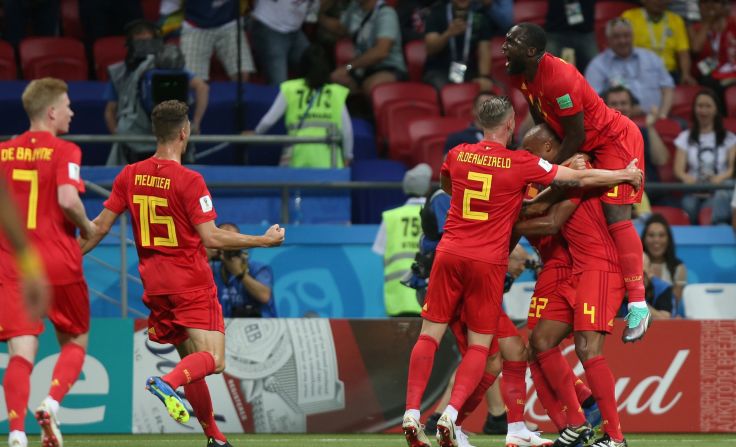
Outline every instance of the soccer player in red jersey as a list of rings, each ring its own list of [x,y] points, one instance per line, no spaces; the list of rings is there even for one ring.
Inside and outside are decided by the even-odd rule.
[[[208,439],[208,447],[230,446],[216,425],[211,398],[205,379],[208,375],[222,372],[225,367],[225,345],[224,322],[205,248],[225,250],[278,246],[284,241],[285,229],[272,225],[263,236],[251,236],[217,228],[215,224],[216,215],[210,194],[201,175],[181,165],[181,158],[186,149],[191,130],[187,105],[180,101],[164,101],[156,106],[152,113],[152,124],[157,143],[156,153],[148,159],[125,167],[115,179],[111,196],[104,204],[104,209],[96,219],[100,230],[91,239],[82,241],[83,253],[89,252],[103,238],[119,215],[129,209],[132,218],[139,261],[139,271],[144,287],[143,303],[150,309],[148,334],[151,341],[175,345],[182,359],[171,372],[161,377],[150,377],[146,383],[147,389],[164,403],[171,417],[181,424],[189,420],[189,414],[176,391],[181,385]]]
[[[604,436],[590,445],[597,447],[623,447],[627,445],[621,430],[615,395],[615,381],[603,354],[604,337],[611,332],[616,314],[624,297],[625,287],[614,243],[608,231],[600,199],[596,191],[585,192],[579,191],[568,191],[568,198],[552,207],[547,215],[518,222],[514,230],[524,235],[539,235],[561,233],[567,242],[572,259],[573,282],[576,288],[576,297],[574,305],[558,309],[559,323],[554,328],[549,324],[544,336],[532,337],[532,343],[541,369],[555,390],[563,390],[571,381],[563,371],[567,364],[556,345],[573,330],[576,352],[585,369],[587,378],[602,415]],[[594,434],[586,423],[574,392],[570,394],[568,386],[568,392],[557,395],[563,405],[577,411],[568,411],[568,418],[575,418],[555,442],[555,446],[566,447],[585,441]],[[541,140],[546,140],[548,144],[529,144],[522,147],[545,159],[552,160],[558,156],[559,146],[553,133],[545,126],[538,126],[531,131]]]
[[[57,135],[68,132],[72,115],[66,82],[57,79],[43,78],[31,82],[23,92],[22,101],[30,121],[30,130],[13,139],[0,144],[0,172],[9,185],[18,208],[25,221],[30,240],[42,257],[44,268],[52,288],[52,299],[47,314],[54,325],[61,351],[53,372],[49,393],[37,409],[35,415],[42,429],[42,442],[44,447],[55,447],[62,444],[57,417],[60,402],[70,389],[81,372],[88,342],[89,322],[89,304],[88,289],[83,277],[81,252],[76,239],[76,227],[84,238],[93,233],[95,228],[86,215],[79,193],[85,190],[80,174],[81,150],[74,144],[58,138]],[[37,337],[44,328],[39,319],[17,318],[13,312],[2,312],[11,320],[0,323],[4,329],[0,335],[11,346],[11,357],[4,380],[10,423],[11,441],[23,446],[26,441],[23,424],[29,392],[29,380],[38,343]],[[20,312],[18,286],[8,289],[3,305]],[[13,271],[7,281],[12,284],[18,281]],[[0,250],[9,254],[9,248],[4,244]]]
[[[546,122],[563,142],[556,161],[561,162],[579,151],[591,153],[594,167],[605,169],[621,169],[636,157],[640,167],[644,167],[644,148],[641,133],[635,124],[617,111],[607,107],[599,96],[575,67],[545,52],[546,38],[544,30],[535,24],[522,23],[513,27],[507,34],[502,50],[507,59],[507,70],[511,77],[511,84],[522,92],[529,104],[531,114],[537,124]],[[616,251],[620,260],[629,301],[628,323],[623,335],[624,342],[632,342],[641,338],[647,329],[651,316],[644,298],[644,292],[641,241],[631,221],[632,204],[640,202],[643,190],[635,191],[628,185],[617,185],[601,196],[609,232],[615,244]]]
[[[641,180],[640,170],[632,167],[618,171],[594,170],[576,171],[549,163],[524,151],[509,151],[505,146],[512,138],[514,127],[514,111],[507,98],[495,97],[484,102],[477,118],[484,131],[484,140],[476,144],[461,144],[449,152],[441,170],[441,186],[452,198],[443,236],[437,248],[422,315],[424,319],[420,335],[411,355],[407,388],[406,410],[402,426],[409,446],[428,446],[419,422],[419,405],[432,369],[435,352],[447,326],[459,311],[468,327],[468,350],[458,368],[450,402],[437,423],[437,437],[442,447],[457,446],[454,425],[459,410],[480,381],[501,310],[501,301],[512,226],[520,211],[523,193],[527,183],[555,184],[562,186],[599,186],[630,182],[637,186]]]

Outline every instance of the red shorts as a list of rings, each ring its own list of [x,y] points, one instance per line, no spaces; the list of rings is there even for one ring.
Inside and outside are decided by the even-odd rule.
[[[576,292],[572,280],[571,270],[567,268],[553,268],[548,270],[543,269],[539,276],[530,304],[527,326],[529,330],[534,329],[540,319],[559,321],[572,325],[574,321],[574,309]]]
[[[471,331],[486,334],[496,334],[497,321],[502,310],[502,297],[507,266],[492,264],[437,250],[430,276],[428,288],[421,316],[427,320],[439,323],[449,323],[459,317]]]
[[[519,336],[516,326],[505,312],[501,311],[501,314],[498,319],[497,334],[493,337],[489,352],[489,357],[500,351],[499,350],[498,339],[516,336]],[[455,337],[461,355],[464,356],[468,346],[467,337],[467,327],[461,319],[456,319],[449,324],[449,326]]]
[[[208,288],[180,294],[164,295],[149,295],[144,293],[143,302],[150,310],[148,321],[148,336],[150,340],[160,343],[177,345],[188,339],[187,328],[224,332],[224,323],[221,306],[218,300],[216,286]]]
[[[620,272],[590,271],[586,271],[574,275],[574,283],[576,283],[576,297],[574,321],[574,331],[594,331],[610,333],[614,325],[614,319],[621,305],[625,291],[623,277]]]
[[[0,341],[5,342],[12,338],[20,336],[29,335],[38,336],[44,331],[44,325],[41,319],[32,320],[27,313],[19,285],[17,281],[3,279],[0,285],[0,319]]]
[[[594,150],[592,163],[595,168],[612,170],[623,169],[635,158],[639,159],[637,165],[643,172],[645,170],[644,149],[643,137],[638,126],[628,119],[621,118],[627,122],[625,128],[615,140],[608,144]],[[644,180],[638,192],[629,184],[619,184],[602,195],[601,200],[606,203],[618,205],[640,203],[644,189]]]
[[[47,315],[58,331],[73,335],[80,335],[89,332],[90,324],[90,308],[88,288],[85,281],[78,282],[69,284],[52,286],[52,296],[51,305]]]

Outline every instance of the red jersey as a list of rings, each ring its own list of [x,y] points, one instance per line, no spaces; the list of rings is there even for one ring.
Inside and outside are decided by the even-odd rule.
[[[567,241],[572,259],[573,273],[592,270],[610,272],[621,272],[617,253],[618,251],[610,235],[599,196],[599,192],[592,191],[588,194],[584,194],[578,191],[568,199],[580,204],[562,227],[561,232]]]
[[[202,241],[194,226],[217,218],[209,192],[201,175],[175,161],[152,157],[145,160],[125,167],[115,179],[111,196],[103,205],[118,214],[130,209],[139,261],[139,270],[146,294],[151,295],[181,294],[214,286],[213,277]]]
[[[511,151],[496,142],[481,141],[475,144],[462,144],[452,149],[447,155],[441,169],[442,176],[450,178],[452,182],[451,203],[442,238],[436,250],[494,264],[507,265],[511,231],[519,213],[527,183],[535,182],[547,185],[552,183],[558,167],[525,151]]]
[[[77,145],[56,137],[49,132],[39,131],[28,131],[11,140],[0,143],[0,170],[11,192],[29,235],[29,239],[43,259],[44,265],[50,285],[63,285],[83,281],[82,258],[81,251],[76,240],[76,226],[65,217],[58,202],[58,187],[67,184],[74,186],[79,192],[84,192],[85,188],[80,174],[81,150]],[[0,256],[10,260],[11,250],[4,238],[0,243]]]
[[[582,111],[584,115],[585,140],[579,149],[587,153],[617,138],[629,119],[607,106],[574,65],[570,64],[546,52],[540,60],[534,80],[530,82],[525,80],[522,75],[511,76],[510,83],[522,92],[530,104],[553,130],[561,140],[565,137],[560,118],[574,115]]]
[[[544,268],[571,268],[572,262],[565,241],[558,235],[549,235],[545,236],[528,236],[526,237],[529,242],[538,252]]]

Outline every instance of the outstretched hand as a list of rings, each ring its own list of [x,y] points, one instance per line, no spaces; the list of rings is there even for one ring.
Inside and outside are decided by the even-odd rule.
[[[634,158],[626,167],[625,171],[630,174],[630,180],[628,181],[634,188],[637,192],[641,187],[643,180],[643,174],[642,170],[637,167],[638,159]]]
[[[281,227],[277,224],[273,224],[264,234],[264,238],[265,236],[269,240],[268,247],[278,246],[282,244],[285,238],[285,228]]]

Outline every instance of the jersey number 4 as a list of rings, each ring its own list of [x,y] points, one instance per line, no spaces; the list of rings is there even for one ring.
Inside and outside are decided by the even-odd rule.
[[[35,230],[37,227],[37,213],[38,203],[39,185],[38,170],[13,169],[12,174],[13,181],[30,182],[30,189],[28,199],[28,208],[26,228],[30,230]]]
[[[476,199],[485,201],[489,200],[493,175],[470,171],[469,170],[467,178],[469,180],[482,182],[482,186],[480,190],[470,189],[465,189],[463,195],[462,217],[467,220],[471,220],[484,221],[488,220],[488,212],[475,211],[471,210],[471,200]]]
[[[139,206],[140,234],[140,242],[143,247],[155,246],[168,247],[174,247],[178,246],[175,224],[172,216],[161,216],[157,214],[157,207],[168,207],[168,203],[167,199],[155,196],[137,195],[133,195],[133,203],[140,205]],[[150,224],[159,224],[166,225],[167,229],[167,237],[153,237],[153,244],[151,244]]]

